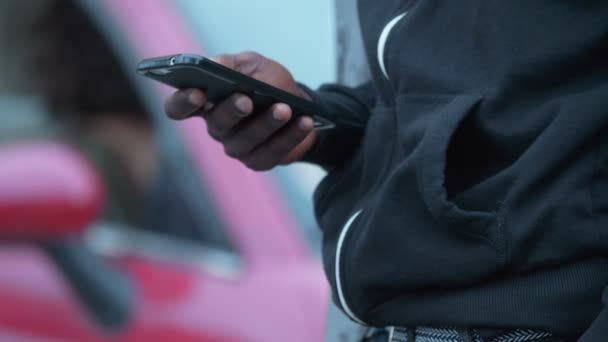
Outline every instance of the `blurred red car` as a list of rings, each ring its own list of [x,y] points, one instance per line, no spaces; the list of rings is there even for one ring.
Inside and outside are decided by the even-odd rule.
[[[133,71],[138,59],[186,51],[204,53],[202,48],[169,0],[126,1],[120,0],[95,1],[87,0],[81,3],[112,44],[152,116],[156,128],[159,148],[177,188],[197,223],[195,229],[200,239],[151,232],[144,228],[120,227],[92,220],[84,221],[59,220],[57,215],[35,221],[45,203],[56,206],[56,213],[76,209],[57,206],[56,198],[38,192],[65,190],[33,186],[29,182],[35,174],[8,170],[5,177],[0,169],[0,341],[304,341],[322,341],[328,290],[321,266],[309,199],[283,170],[273,173],[254,173],[224,156],[223,149],[209,138],[201,120],[175,124],[163,117],[162,102],[169,90],[137,76]],[[77,152],[58,144],[21,142],[14,145],[0,145],[0,166],[7,160],[22,165],[49,165],[79,158]],[[46,202],[36,202],[37,209],[22,218],[28,222],[47,222],[49,227],[37,227],[31,237],[11,236],[18,225],[13,210],[4,210],[17,201],[37,200],[41,195]],[[18,189],[22,185],[28,190],[27,198],[5,189]],[[85,186],[95,189],[95,177],[85,178]],[[92,196],[91,205],[102,206],[102,197]],[[19,153],[2,153],[3,149],[21,149]],[[57,181],[47,174],[49,182]],[[75,222],[83,227],[69,226]]]

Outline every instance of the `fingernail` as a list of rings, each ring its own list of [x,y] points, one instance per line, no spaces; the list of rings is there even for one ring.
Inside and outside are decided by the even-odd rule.
[[[211,110],[214,106],[214,104],[209,102],[206,102],[203,108],[203,110],[207,112]]]
[[[279,108],[285,108],[285,105],[279,104],[281,105],[277,105],[275,109],[273,111],[272,115],[275,120],[283,122],[283,121],[287,121],[289,118],[289,114],[286,110],[282,110]]]
[[[302,118],[301,118],[298,124],[299,128],[304,131],[309,131],[313,129],[314,127],[314,122],[312,118],[308,117],[304,117]]]
[[[236,108],[240,113],[244,115],[248,115],[251,111],[252,110],[251,106],[250,101],[247,97],[243,96],[237,99],[234,104]]]
[[[204,95],[199,91],[193,90],[195,91],[191,91],[188,95],[188,102],[194,106],[199,107],[203,105],[205,101]]]
[[[274,110],[272,114],[273,118],[274,119],[278,121],[283,121],[284,119],[284,115],[278,110]]]

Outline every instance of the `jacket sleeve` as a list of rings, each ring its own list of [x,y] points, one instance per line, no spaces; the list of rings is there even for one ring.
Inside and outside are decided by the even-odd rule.
[[[336,124],[335,128],[320,131],[315,145],[302,160],[317,164],[329,170],[339,165],[350,158],[359,145],[372,108],[377,103],[373,83],[369,82],[353,88],[337,85],[324,85],[315,92],[301,84],[301,86],[315,101],[325,107],[329,114],[333,117]]]
[[[579,340],[579,342],[603,342],[608,341],[608,287],[606,287],[603,294],[604,309],[588,329]]]

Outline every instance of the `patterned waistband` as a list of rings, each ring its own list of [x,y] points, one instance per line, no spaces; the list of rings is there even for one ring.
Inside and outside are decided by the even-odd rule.
[[[526,329],[517,329],[489,339],[482,339],[475,329],[436,328],[426,327],[418,327],[414,329],[400,328],[395,328],[391,327],[386,329],[377,329],[367,337],[363,341],[376,342],[517,342],[548,341],[554,336],[550,333],[536,330]]]

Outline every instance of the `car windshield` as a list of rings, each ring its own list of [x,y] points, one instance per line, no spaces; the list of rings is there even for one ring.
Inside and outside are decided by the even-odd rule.
[[[336,75],[336,55],[334,11],[333,2],[322,0],[312,0],[304,2],[287,2],[279,0],[271,0],[246,2],[235,0],[214,1],[180,0],[176,2],[187,23],[200,39],[207,55],[215,55],[249,50],[258,52],[282,63],[292,72],[297,80],[313,88],[323,83],[335,81]],[[307,237],[314,249],[319,250],[320,233],[314,218],[312,203],[312,195],[316,185],[324,175],[324,171],[315,166],[301,163],[287,167],[278,167],[270,173],[277,182],[301,228],[303,234]]]

